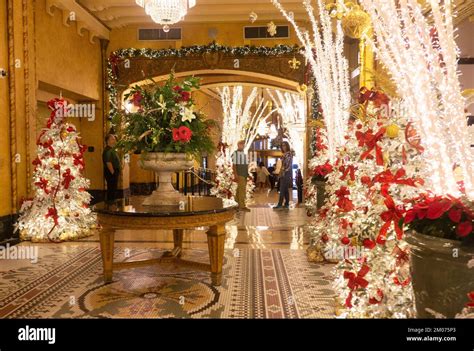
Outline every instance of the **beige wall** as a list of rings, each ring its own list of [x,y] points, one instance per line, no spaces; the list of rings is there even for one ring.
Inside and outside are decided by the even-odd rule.
[[[71,103],[80,102],[94,103],[97,107],[95,122],[84,119],[71,118],[68,122],[73,123],[80,133],[84,144],[90,146],[94,146],[95,151],[91,153],[86,151],[85,158],[86,165],[85,176],[91,180],[91,189],[103,189],[103,174],[101,158],[103,147],[103,127],[102,94],[102,68],[100,42],[96,38],[93,45],[89,40],[89,36],[86,30],[83,30],[83,36],[78,35],[76,24],[72,22],[68,28],[63,24],[61,10],[53,9],[54,16],[49,15],[46,11],[45,6],[46,0],[37,0],[35,12],[36,30],[36,40],[37,54],[36,58],[37,78],[41,88],[48,91],[41,91],[38,95],[40,109],[37,118],[37,130],[41,129],[50,112],[43,103],[52,96],[57,96],[62,92],[64,97]]]
[[[178,42],[170,41],[138,41],[138,28],[158,28],[149,26],[128,26],[124,28],[115,29],[111,30],[109,51],[113,51],[122,48],[131,48],[129,47],[141,48],[145,47],[158,49],[163,48],[198,45],[206,45],[213,41],[209,34],[209,29],[216,29],[217,33],[216,42],[221,45],[234,46],[252,45],[273,46],[279,44],[292,45],[298,42],[292,29],[291,30],[289,39],[269,39],[245,41],[243,37],[243,27],[249,25],[248,21],[240,23],[223,23],[201,24],[190,24],[182,23],[175,26],[182,28],[182,40]],[[251,25],[260,25],[265,26],[267,23],[255,23]],[[284,24],[276,22],[276,24]]]

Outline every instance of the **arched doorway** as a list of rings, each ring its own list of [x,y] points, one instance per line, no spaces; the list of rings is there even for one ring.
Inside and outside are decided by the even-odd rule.
[[[123,95],[132,85],[149,84],[151,77],[155,82],[165,79],[173,69],[177,78],[192,75],[201,77],[202,88],[198,93],[205,95],[208,99],[216,98],[215,88],[225,85],[236,85],[257,86],[263,89],[278,89],[282,91],[293,92],[298,91],[301,85],[306,83],[306,69],[303,58],[298,47],[277,46],[273,48],[265,47],[226,47],[215,44],[205,46],[182,48],[178,50],[170,49],[161,50],[143,49],[124,49],[113,52],[110,56],[107,71],[107,86],[109,94],[109,116],[115,126],[120,126],[120,113],[123,108]],[[134,155],[125,165],[121,182],[121,186],[125,191],[130,187],[130,183],[148,183],[150,177],[137,168]],[[219,108],[212,108],[213,113],[218,113]],[[212,165],[212,156],[208,159],[208,164]],[[212,116],[218,120],[220,116]]]

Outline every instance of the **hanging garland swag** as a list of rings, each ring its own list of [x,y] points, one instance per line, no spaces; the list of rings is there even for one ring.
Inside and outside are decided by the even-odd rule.
[[[106,88],[109,94],[109,104],[110,108],[109,115],[109,119],[113,121],[118,112],[117,99],[118,90],[116,86],[118,80],[119,66],[124,60],[134,58],[146,58],[150,59],[171,58],[169,57],[180,58],[197,55],[201,55],[205,53],[221,53],[237,57],[254,56],[259,56],[264,57],[285,55],[294,54],[302,54],[301,48],[297,46],[278,45],[273,47],[255,46],[232,47],[219,45],[215,43],[210,44],[202,46],[197,46],[183,47],[179,49],[155,49],[145,48],[139,49],[135,48],[121,49],[112,52],[108,59],[107,70],[107,77]]]

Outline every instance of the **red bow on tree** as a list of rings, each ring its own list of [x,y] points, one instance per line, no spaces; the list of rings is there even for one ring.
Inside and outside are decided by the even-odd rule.
[[[411,186],[416,186],[416,183],[422,184],[425,182],[421,179],[417,179],[409,178],[402,179],[406,175],[406,171],[402,168],[401,168],[394,174],[389,170],[384,171],[376,175],[373,180],[376,182],[382,183],[381,189],[381,193],[385,198],[390,197],[388,191],[391,184],[399,184]]]
[[[338,197],[337,206],[343,210],[343,211],[348,212],[354,209],[352,202],[347,196],[350,195],[350,191],[346,188],[348,187],[341,186],[341,188],[335,192],[336,196]]]
[[[58,219],[57,210],[54,208],[50,208],[49,207],[48,212],[45,216],[47,218],[53,218],[55,225],[58,225]]]
[[[350,166],[340,166],[339,170],[342,174],[342,177],[341,175],[340,180],[345,180],[345,178],[349,175],[350,178],[353,182],[355,179],[355,172],[356,168],[352,165],[348,165]]]
[[[352,306],[351,302],[352,298],[352,292],[360,287],[362,288],[366,288],[369,282],[364,278],[368,273],[370,271],[370,267],[368,265],[364,264],[358,272],[357,274],[353,272],[348,271],[344,271],[343,275],[344,279],[348,279],[347,287],[351,290],[346,300],[346,306],[350,308]]]
[[[385,127],[381,127],[374,135],[371,129],[367,130],[365,133],[361,132],[356,132],[356,137],[359,142],[359,146],[367,146],[367,150],[361,155],[360,159],[363,160],[367,158],[372,157],[372,151],[375,149],[376,164],[382,166],[383,164],[383,157],[382,150],[378,143],[382,138],[385,132]]]
[[[39,188],[43,190],[47,195],[48,193],[49,195],[50,191],[48,188],[48,180],[47,180],[43,178],[39,178],[41,179],[37,182],[35,182],[35,185]]]
[[[384,223],[379,232],[379,234],[376,240],[378,244],[385,244],[386,235],[393,221],[394,229],[396,233],[398,241],[399,239],[400,241],[403,235],[403,231],[399,224],[400,220],[402,219],[404,214],[404,210],[403,206],[396,206],[392,198],[388,196],[384,201],[385,205],[388,210],[383,212],[380,216],[385,223]]]
[[[62,183],[64,187],[64,189],[68,189],[72,180],[76,179],[75,178],[71,173],[71,170],[69,169],[67,169],[63,176],[64,179]]]

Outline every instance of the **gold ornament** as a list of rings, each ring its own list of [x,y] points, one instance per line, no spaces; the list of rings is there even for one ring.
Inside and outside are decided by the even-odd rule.
[[[295,58],[297,57],[293,57],[292,59],[288,61],[288,63],[290,67],[292,70],[296,70],[299,69],[299,68],[301,64],[302,63]]]
[[[386,127],[386,134],[388,137],[393,139],[398,137],[400,129],[398,125],[396,124],[390,124],[390,125]]]
[[[267,24],[267,31],[271,37],[275,36],[277,33],[277,27],[272,20],[271,22]]]
[[[319,263],[325,261],[324,254],[324,248],[321,242],[318,242],[317,244],[309,246],[307,250],[307,257],[309,262]]]
[[[298,93],[303,96],[305,95],[308,89],[307,85],[303,84],[299,85],[298,84],[297,89]]]
[[[349,2],[344,5],[350,10],[346,12],[342,19],[342,25],[344,33],[349,37],[355,39],[360,39],[371,27],[370,16],[357,5]]]

